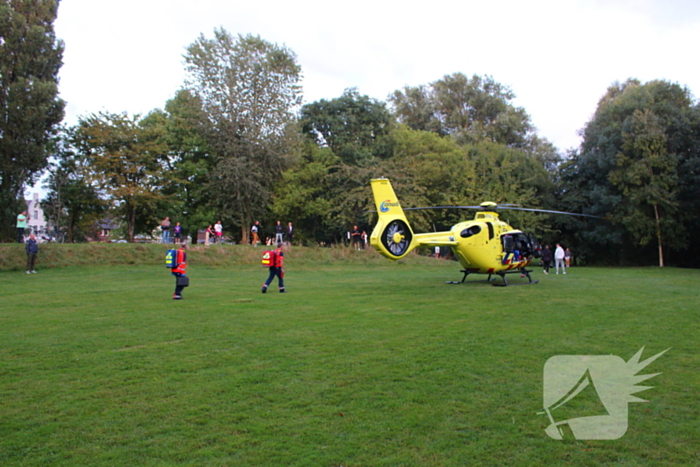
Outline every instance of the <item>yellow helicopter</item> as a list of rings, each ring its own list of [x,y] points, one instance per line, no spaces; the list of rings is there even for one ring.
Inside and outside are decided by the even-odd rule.
[[[391,260],[401,259],[418,246],[441,247],[450,247],[456,258],[461,264],[464,275],[461,282],[465,282],[469,274],[488,274],[487,281],[491,281],[494,275],[500,276],[504,282],[493,285],[509,285],[505,275],[517,274],[528,279],[528,284],[538,283],[529,275],[532,271],[527,268],[535,258],[540,257],[541,250],[536,238],[512,227],[500,219],[496,209],[507,209],[597,217],[590,215],[509,206],[499,207],[496,203],[486,202],[478,206],[438,206],[431,208],[406,208],[411,209],[459,208],[478,209],[474,219],[455,224],[449,231],[426,233],[414,233],[388,179],[371,179],[371,185],[378,216],[378,221],[370,237],[370,244],[381,254]],[[460,283],[455,280],[448,283]]]

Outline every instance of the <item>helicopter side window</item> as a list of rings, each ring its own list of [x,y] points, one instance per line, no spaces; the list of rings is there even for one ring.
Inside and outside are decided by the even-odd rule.
[[[489,236],[489,240],[493,239],[494,237],[494,228],[492,223],[488,222],[486,222],[487,228],[488,226]]]
[[[478,234],[482,231],[481,230],[480,226],[476,225],[465,229],[461,231],[460,236],[463,238],[467,238]]]

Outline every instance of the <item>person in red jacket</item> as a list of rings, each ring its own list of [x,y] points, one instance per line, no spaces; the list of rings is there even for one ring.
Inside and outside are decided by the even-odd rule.
[[[262,293],[266,293],[268,287],[276,275],[278,277],[279,289],[280,293],[286,293],[283,280],[284,276],[284,254],[282,250],[282,243],[280,242],[275,246],[277,246],[272,264],[269,268],[269,277],[262,287]]]
[[[186,243],[181,243],[180,247],[177,251],[176,264],[178,265],[172,269],[172,273],[176,278],[176,285],[174,294],[173,299],[178,300],[182,299],[182,291],[185,286],[180,284],[179,278],[186,275]]]

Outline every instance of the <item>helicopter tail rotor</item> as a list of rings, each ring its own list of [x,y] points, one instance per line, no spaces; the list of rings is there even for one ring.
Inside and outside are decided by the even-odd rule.
[[[370,244],[382,255],[392,260],[397,260],[407,255],[417,244],[414,240],[414,234],[396,196],[389,180],[385,179],[373,179],[371,183],[376,207],[379,219],[370,237]]]
[[[383,231],[380,239],[382,246],[388,250],[393,256],[400,257],[407,253],[412,241],[413,236],[410,228],[407,223],[400,219],[395,219],[386,226]]]

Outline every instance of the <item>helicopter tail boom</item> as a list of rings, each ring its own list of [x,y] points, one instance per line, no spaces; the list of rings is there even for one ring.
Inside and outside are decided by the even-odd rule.
[[[397,260],[404,257],[418,245],[417,241],[400,204],[388,179],[372,179],[371,184],[378,216],[378,221],[370,237],[370,244],[382,255],[392,260]]]

